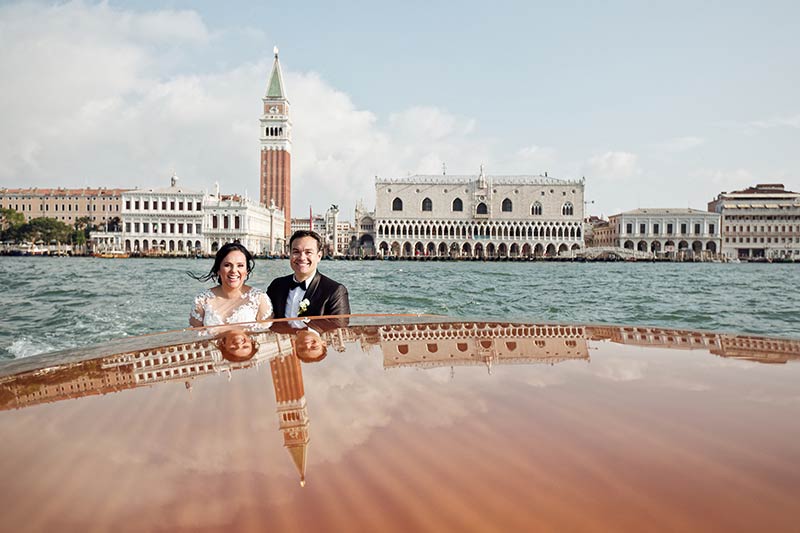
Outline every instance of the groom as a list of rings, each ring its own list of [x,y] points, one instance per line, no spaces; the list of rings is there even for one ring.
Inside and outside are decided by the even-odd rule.
[[[267,293],[272,303],[275,318],[290,318],[304,316],[341,315],[351,314],[347,290],[345,286],[317,272],[317,266],[322,257],[322,239],[315,231],[299,230],[290,237],[290,265],[295,274],[274,279],[267,289]]]

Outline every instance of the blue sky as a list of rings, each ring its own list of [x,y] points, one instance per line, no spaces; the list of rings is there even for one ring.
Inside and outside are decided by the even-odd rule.
[[[374,178],[440,172],[444,161],[450,174],[473,174],[484,163],[488,174],[547,174],[560,178],[585,178],[589,214],[606,215],[639,207],[703,207],[719,192],[763,182],[781,182],[794,191],[799,189],[800,139],[800,39],[793,30],[800,19],[800,4],[789,2],[616,2],[304,3],[135,2],[0,3],[0,117],[0,186],[164,186],[174,169],[187,188],[210,189],[218,181],[223,191],[258,194],[258,117],[275,43],[279,46],[294,125],[293,166],[293,212],[322,211],[331,203],[338,203],[348,218],[357,199],[373,207]]]

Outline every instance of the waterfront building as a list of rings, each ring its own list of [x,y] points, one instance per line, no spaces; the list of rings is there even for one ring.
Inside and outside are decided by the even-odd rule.
[[[708,204],[708,210],[721,215],[722,241],[722,253],[731,258],[800,258],[800,193],[785,190],[784,184],[758,184],[754,187],[729,193],[723,192]]]
[[[371,212],[365,209],[360,199],[355,206],[353,234],[348,254],[359,257],[372,256],[376,255],[375,244],[375,211]]]
[[[172,175],[169,187],[131,190],[124,193],[122,197],[122,235],[116,235],[121,242],[124,250],[128,252],[148,254],[190,255],[203,252],[203,203],[206,196],[205,192],[186,189],[178,185],[179,177]],[[93,234],[93,239],[101,248],[108,238],[115,235]]]
[[[693,209],[651,208],[633,210],[610,216],[607,227],[599,226],[594,229],[594,240],[597,246],[613,246],[626,249],[652,253],[656,256],[681,259],[688,258],[712,257],[718,254],[720,249],[720,218],[719,214]]]
[[[289,236],[291,229],[291,124],[289,113],[289,101],[286,96],[278,54],[277,46],[274,50],[274,61],[265,96],[262,98],[263,110],[260,120],[260,203],[264,206],[276,205],[285,215],[284,236]]]
[[[307,231],[312,230],[322,235],[327,231],[325,215],[315,214],[310,217],[296,218],[291,218],[291,232],[300,231]]]
[[[612,239],[612,234],[608,221],[593,215],[584,220],[584,240],[586,248],[593,247],[605,247],[614,246]]]
[[[337,205],[331,205],[324,215],[317,214],[304,218],[293,218],[291,222],[291,229],[292,233],[302,230],[307,231],[312,229],[319,234],[323,241],[323,252],[325,256],[340,256],[348,253],[352,231],[349,221],[339,221],[339,210]]]
[[[12,209],[24,215],[26,223],[35,218],[50,218],[59,220],[69,225],[74,225],[80,218],[91,220],[91,225],[98,226],[113,223],[115,218],[120,217],[122,193],[127,189],[89,188],[17,188],[13,189],[5,188],[0,188],[0,208]]]
[[[336,255],[349,255],[351,244],[356,241],[356,237],[353,226],[351,225],[349,221],[341,221],[336,223],[335,241],[336,243]]]
[[[248,198],[237,195],[220,195],[218,191],[215,195],[207,196],[204,201],[203,249],[214,254],[224,243],[237,241],[244,245],[251,252],[258,255],[270,255],[283,253],[285,246],[285,222],[283,213],[273,202],[268,208],[258,204]]]
[[[481,167],[480,174],[471,176],[417,175],[406,178],[376,179],[376,201],[375,218],[377,253],[381,256],[406,257],[418,256],[464,258],[486,258],[555,256],[583,249],[584,180],[561,180],[543,176],[487,176]]]
[[[268,208],[237,195],[220,195],[218,186],[213,196],[206,192],[186,189],[178,184],[178,176],[172,175],[169,187],[126,191],[122,195],[121,232],[93,232],[91,237],[97,251],[116,249],[149,255],[175,255],[214,254],[224,243],[238,241],[254,253],[260,255],[281,252],[284,247],[284,214],[273,205]]]

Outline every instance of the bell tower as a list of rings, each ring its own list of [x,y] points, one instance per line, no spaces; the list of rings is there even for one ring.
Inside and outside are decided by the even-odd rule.
[[[277,47],[275,47],[273,65],[263,102],[263,111],[260,120],[260,203],[268,207],[274,199],[275,206],[283,210],[285,218],[284,236],[289,237],[291,225],[291,124],[289,117],[289,102],[286,97]]]
[[[280,355],[270,360],[270,364],[278,413],[279,427],[284,437],[284,446],[288,451],[300,477],[300,485],[305,486],[306,462],[309,439],[309,420],[304,389],[304,385],[300,361],[293,352],[287,355]]]

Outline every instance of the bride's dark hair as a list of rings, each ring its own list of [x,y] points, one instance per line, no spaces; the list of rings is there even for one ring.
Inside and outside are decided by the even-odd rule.
[[[217,251],[214,264],[208,274],[199,276],[187,271],[187,274],[197,280],[202,281],[212,280],[219,284],[220,283],[219,272],[222,262],[227,255],[233,251],[239,251],[245,256],[247,268],[247,276],[246,280],[249,279],[251,273],[255,265],[255,262],[251,253],[244,246],[237,242],[225,244]]]

